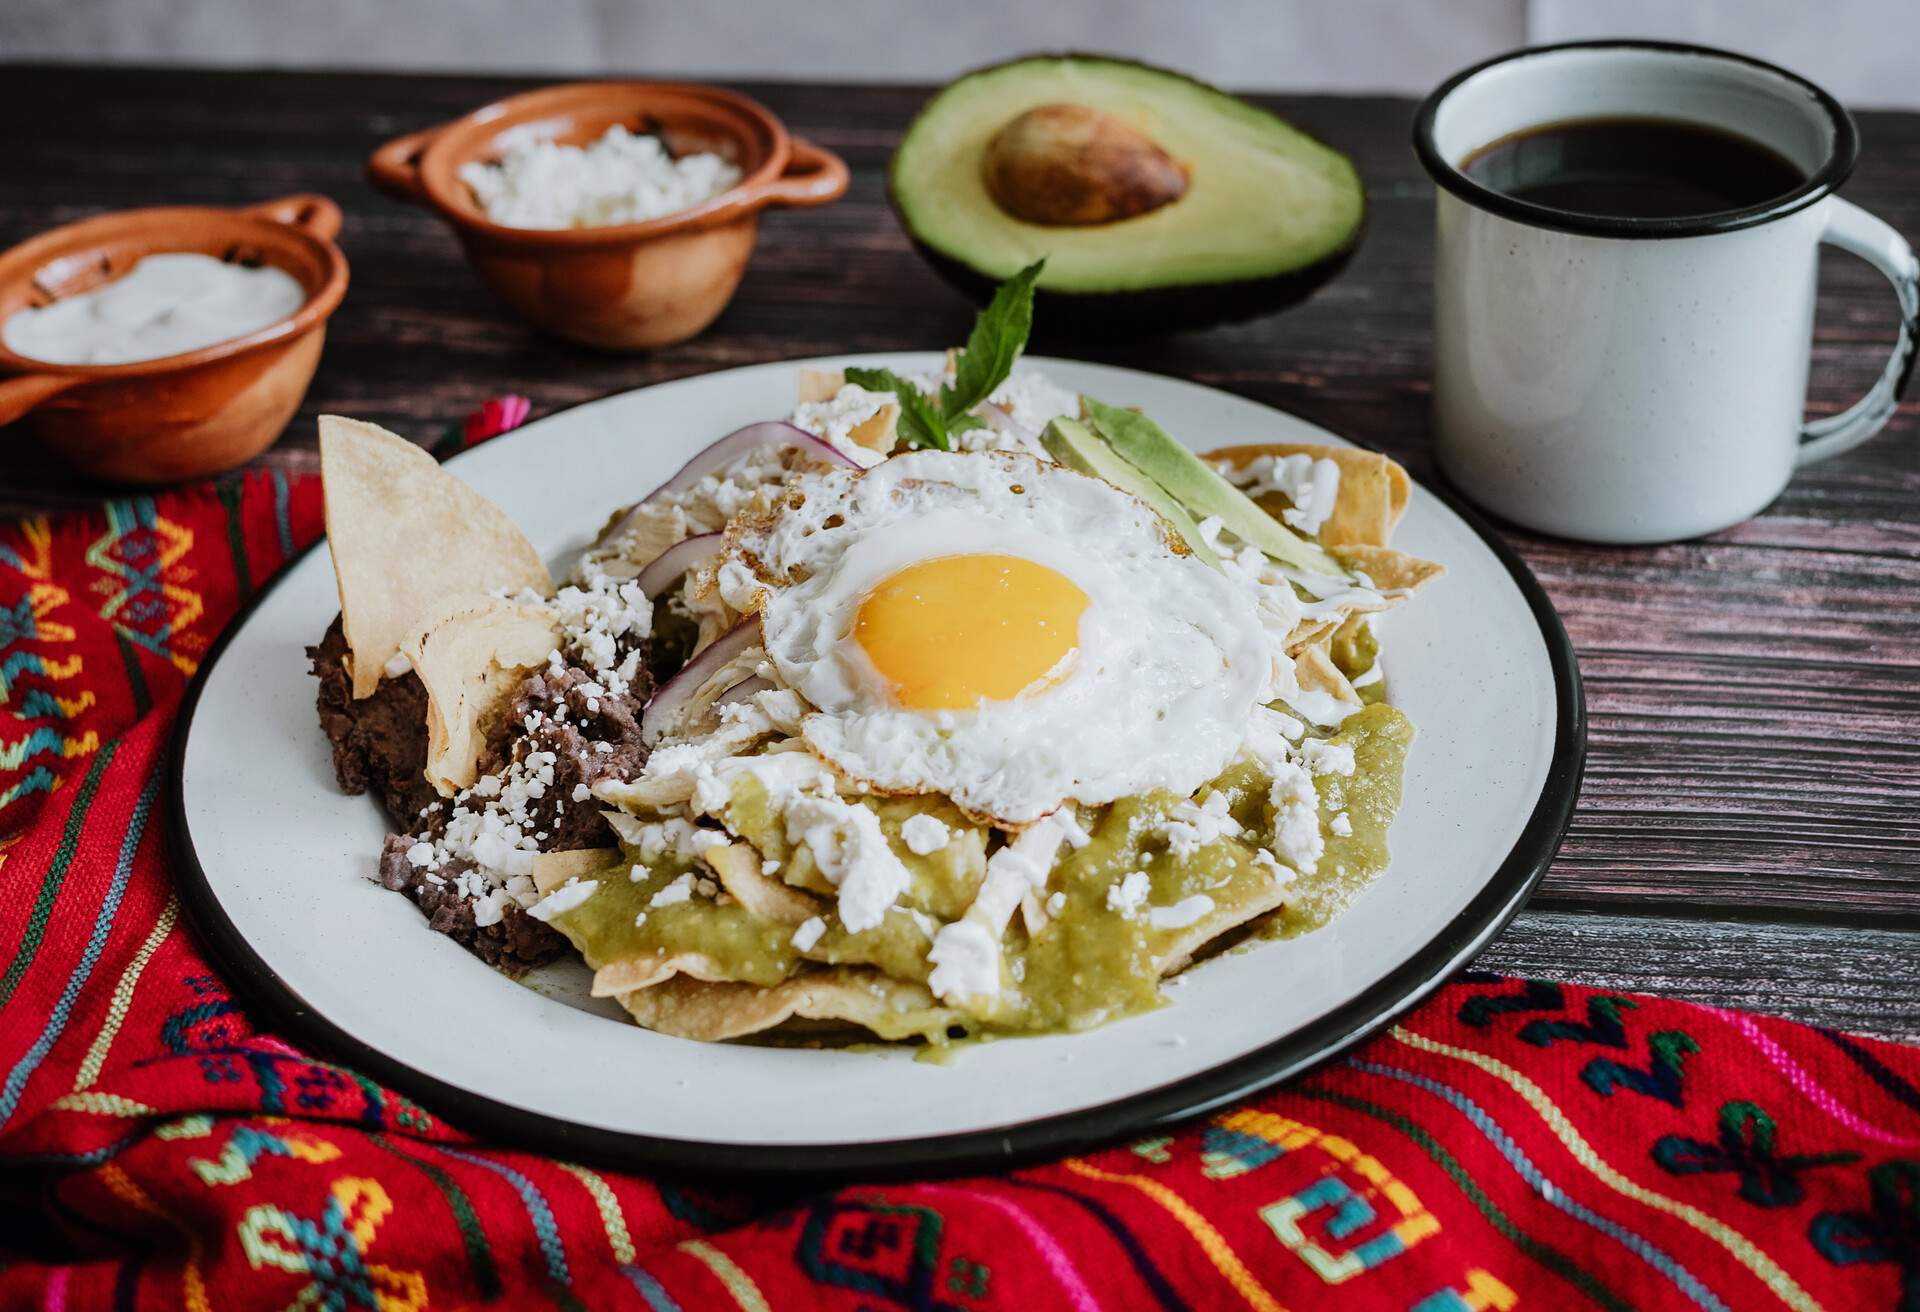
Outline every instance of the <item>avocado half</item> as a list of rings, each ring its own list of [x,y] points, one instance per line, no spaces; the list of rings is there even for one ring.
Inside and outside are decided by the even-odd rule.
[[[910,124],[891,162],[889,196],[907,234],[938,271],[977,303],[986,304],[998,283],[1043,255],[1047,261],[1036,292],[1036,322],[1048,329],[1139,336],[1250,318],[1299,302],[1340,271],[1358,244],[1366,220],[1364,188],[1350,160],[1271,113],[1185,75],[1141,63],[1091,55],[1028,56],[965,75],[937,93]]]

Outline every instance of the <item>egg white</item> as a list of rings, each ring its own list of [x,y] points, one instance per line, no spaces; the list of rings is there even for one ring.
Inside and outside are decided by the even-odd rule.
[[[943,793],[975,818],[1014,829],[1031,823],[1071,800],[1091,805],[1165,788],[1185,797],[1231,762],[1274,668],[1271,640],[1246,589],[1175,547],[1164,522],[1142,502],[1100,480],[1019,454],[921,451],[895,457],[870,470],[810,473],[795,481],[775,516],[735,527],[717,579],[727,604],[760,617],[767,652],[782,681],[812,704],[800,727],[813,751],[854,782],[884,793]],[[1019,556],[1059,572],[1087,594],[1077,649],[1059,680],[1008,702],[985,702],[974,710],[930,712],[899,707],[853,635],[860,602],[883,579],[924,559],[974,553]]]

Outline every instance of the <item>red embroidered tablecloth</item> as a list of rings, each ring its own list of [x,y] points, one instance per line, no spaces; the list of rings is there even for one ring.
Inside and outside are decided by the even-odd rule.
[[[797,1194],[670,1184],[478,1142],[400,1095],[260,1028],[236,1003],[180,918],[156,807],[173,706],[222,623],[321,527],[318,482],[269,472],[171,493],[110,501],[99,514],[0,525],[0,1236],[0,1306],[58,1309],[523,1307],[973,1309],[1186,1307],[1459,1309],[1920,1307],[1920,1051],[1734,1012],[1469,973],[1364,1047],[1281,1090],[1181,1129],[1008,1175]],[[450,440],[476,441],[521,420],[524,401],[492,402]]]

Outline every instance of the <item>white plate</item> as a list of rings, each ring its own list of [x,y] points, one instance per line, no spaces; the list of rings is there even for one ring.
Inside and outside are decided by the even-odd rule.
[[[186,902],[217,958],[270,1021],[370,1072],[469,1129],[625,1163],[718,1169],[883,1171],[971,1166],[1078,1146],[1217,1105],[1322,1059],[1408,1007],[1473,955],[1514,913],[1558,846],[1576,793],[1584,738],[1578,677],[1564,634],[1539,587],[1511,552],[1429,489],[1417,488],[1394,545],[1446,565],[1450,573],[1390,619],[1384,649],[1393,696],[1418,727],[1388,871],[1329,929],[1205,963],[1171,991],[1172,1006],[1083,1034],[984,1043],[938,1065],[905,1054],[701,1044],[647,1032],[587,997],[585,967],[563,962],[518,985],[427,928],[415,907],[370,878],[386,823],[370,798],[342,796],[331,773],[303,648],[320,638],[338,607],[326,551],[300,558],[227,631],[186,697],[171,781]],[[906,354],[780,363],[733,370],[618,395],[547,418],[456,457],[457,473],[504,508],[551,560],[567,560],[614,508],[637,499],[718,435],[791,409],[799,364],[932,368],[937,356]],[[1143,409],[1194,445],[1340,440],[1294,417],[1209,388],[1128,370],[1044,358],[1032,361],[1064,386]]]

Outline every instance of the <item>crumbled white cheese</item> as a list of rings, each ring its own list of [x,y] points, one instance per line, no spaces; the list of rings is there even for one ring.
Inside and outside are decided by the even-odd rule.
[[[1038,369],[1017,369],[990,395],[988,404],[1004,414],[1014,430],[1024,435],[1038,436],[1054,418],[1073,417],[1079,415],[1079,399],[1076,394],[1058,385]],[[993,423],[993,416],[989,413],[988,422]]]
[[[1057,891],[1049,896],[1045,905],[1048,913],[1053,916],[1058,917],[1064,909],[1066,904],[1066,894]]]
[[[867,807],[838,799],[802,794],[788,801],[785,814],[786,833],[789,843],[805,843],[822,874],[838,891],[837,905],[841,921],[848,931],[855,933],[878,926],[910,882],[909,872],[888,844],[876,814]]]
[[[1120,882],[1108,888],[1106,902],[1108,909],[1116,912],[1124,917],[1131,917],[1145,902],[1151,891],[1150,877],[1143,870],[1128,873]]]
[[[1043,888],[1070,827],[1077,827],[1064,808],[1030,826],[988,860],[985,878],[963,918],[939,929],[927,959],[935,966],[926,983],[936,996],[948,1000],[996,996],[999,990],[1000,939],[1013,912],[1027,895]]]
[[[1329,827],[1332,833],[1341,837],[1350,837],[1354,830],[1348,812],[1342,810],[1332,818]]]
[[[1252,862],[1256,867],[1266,871],[1270,879],[1281,885],[1290,884],[1296,878],[1296,872],[1289,867],[1283,865],[1269,852],[1263,849],[1256,849],[1252,854]]]
[[[528,914],[543,921],[549,921],[555,916],[577,908],[592,896],[599,886],[596,881],[583,881],[575,877],[528,908]]]
[[[484,928],[500,922],[504,916],[504,909],[512,900],[504,888],[497,888],[474,899],[471,904],[475,926]]]
[[[1000,946],[998,937],[987,925],[974,920],[965,919],[942,926],[928,952],[928,960],[934,967],[928,978],[928,985],[939,998],[955,1000],[996,995],[999,990]]]
[[[689,901],[694,894],[694,880],[691,873],[682,873],[653,894],[648,903],[649,909],[656,909]]]
[[[603,815],[621,841],[634,848],[643,865],[658,863],[668,853],[683,861],[696,861],[713,847],[724,846],[730,841],[721,830],[698,826],[682,818],[673,817],[650,823],[620,811],[603,811]]]
[[[597,713],[597,697],[625,694],[641,670],[640,640],[652,631],[652,604],[636,582],[600,573],[560,588],[550,602],[568,651],[593,677],[594,683],[581,685],[580,690],[589,700],[589,713]],[[619,655],[618,643],[623,638],[635,639],[624,659]]]
[[[1224,575],[1250,596],[1268,642],[1272,667],[1265,701],[1283,698],[1289,688],[1296,686],[1291,659],[1286,656],[1286,640],[1299,625],[1303,610],[1288,569],[1255,546],[1243,543],[1226,531],[1219,517],[1207,517],[1196,528],[1202,540],[1219,557]]]
[[[935,816],[923,813],[910,816],[901,826],[901,835],[908,848],[916,855],[925,856],[944,849],[950,841],[950,832],[947,826]]]
[[[1083,849],[1092,842],[1092,837],[1079,822],[1070,804],[1053,813],[1048,819],[1055,826],[1066,843],[1076,850]]]
[[[525,141],[507,150],[497,163],[471,162],[458,172],[489,219],[504,226],[529,229],[557,229],[594,227],[641,222],[685,210],[737,185],[743,175],[739,167],[711,151],[672,157],[657,135],[636,135],[617,123],[586,147],[558,144],[551,140]]]
[[[1271,492],[1279,492],[1292,504],[1281,513],[1283,521],[1308,537],[1316,536],[1333,511],[1338,499],[1340,466],[1329,458],[1297,453],[1283,456],[1263,455],[1238,468],[1221,466],[1219,470],[1249,496],[1256,499]]]
[[[1173,930],[1186,928],[1197,922],[1214,909],[1213,899],[1205,894],[1197,894],[1188,897],[1170,907],[1153,907],[1149,909],[1148,918],[1150,927],[1156,930]]]
[[[864,467],[869,467],[885,459],[887,453],[862,445],[851,437],[852,431],[873,418],[885,407],[899,405],[892,393],[874,392],[848,382],[833,397],[825,401],[800,403],[794,410],[790,420],[794,425],[826,442]]]
[[[1318,797],[1311,777],[1305,769],[1291,762],[1276,763],[1270,797],[1275,829],[1274,853],[1301,874],[1312,875],[1324,850],[1324,840],[1318,823]]]
[[[396,650],[386,661],[383,668],[383,676],[388,679],[396,679],[402,677],[412,670],[412,662],[405,652]]]
[[[1312,775],[1330,774],[1346,777],[1353,775],[1357,765],[1352,744],[1310,738],[1301,742],[1298,749],[1303,763]]]
[[[1243,826],[1230,815],[1228,800],[1224,793],[1215,792],[1200,806],[1187,799],[1178,803],[1159,827],[1176,859],[1184,860],[1193,856],[1202,848],[1221,839],[1234,837],[1243,832]]]
[[[818,916],[813,916],[802,922],[795,930],[791,938],[791,944],[797,951],[806,952],[813,948],[824,934],[826,927],[824,920]]]

